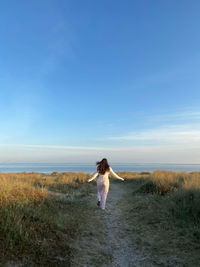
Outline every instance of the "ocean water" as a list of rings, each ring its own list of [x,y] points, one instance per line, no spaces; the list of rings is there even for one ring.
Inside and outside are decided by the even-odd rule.
[[[5,173],[24,172],[24,171],[28,172],[51,173],[55,171],[60,172],[76,172],[80,171],[88,173],[92,173],[96,171],[95,163],[87,163],[89,164],[83,163],[11,163],[4,164],[0,164],[0,173]],[[122,163],[114,163],[109,165],[111,165],[114,171],[118,172],[119,171],[130,171],[139,172],[146,171],[151,172],[158,169],[160,170],[183,171],[189,172],[196,171],[200,171],[200,164],[172,164],[150,163],[126,163],[128,164]]]

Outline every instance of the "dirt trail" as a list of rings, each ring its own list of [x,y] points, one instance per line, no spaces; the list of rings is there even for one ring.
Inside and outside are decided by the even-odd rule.
[[[111,186],[107,201],[106,210],[102,211],[96,207],[96,197],[94,193],[91,199],[91,207],[93,210],[93,217],[91,223],[81,232],[79,239],[75,241],[74,247],[77,252],[73,260],[72,266],[98,266],[121,267],[143,266],[143,260],[142,253],[135,250],[129,234],[129,228],[124,215],[123,217],[123,211],[120,207],[120,201],[127,195],[127,187],[122,183],[112,183]]]
[[[108,230],[106,238],[107,248],[111,250],[112,258],[111,266],[120,266],[126,267],[137,266],[141,266],[141,255],[137,254],[133,247],[132,241],[129,237],[129,227],[126,222],[126,218],[123,216],[123,212],[119,207],[120,199],[121,201],[126,194],[126,189],[123,185],[117,184],[112,184],[112,190],[110,191],[110,195],[107,207],[107,211],[104,217],[106,225]]]

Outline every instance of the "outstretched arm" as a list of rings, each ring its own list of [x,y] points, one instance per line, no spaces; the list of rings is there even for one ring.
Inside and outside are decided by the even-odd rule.
[[[125,180],[119,176],[115,173],[111,167],[110,168],[110,172],[114,177],[123,181]]]
[[[87,180],[89,182],[93,180],[98,176],[98,172],[96,173],[92,176],[92,177]]]

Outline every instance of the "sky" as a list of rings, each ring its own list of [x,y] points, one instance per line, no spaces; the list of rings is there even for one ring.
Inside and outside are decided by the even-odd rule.
[[[94,162],[106,156],[111,162],[166,163],[200,163],[200,15],[200,4],[198,0],[188,1],[171,0],[165,1],[133,0],[45,0],[41,1],[29,0],[9,0],[1,2],[0,13],[0,163],[19,162]]]

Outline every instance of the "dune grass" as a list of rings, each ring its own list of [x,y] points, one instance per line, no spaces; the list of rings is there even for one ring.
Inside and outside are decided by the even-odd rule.
[[[140,186],[137,190],[137,192],[149,193],[161,196],[160,200],[164,206],[164,209],[168,210],[173,218],[182,220],[182,224],[184,225],[188,223],[200,226],[200,173],[196,172],[190,173],[183,172],[179,172],[163,171],[157,170],[152,173]],[[199,236],[200,238],[200,231]]]
[[[12,260],[16,263],[19,262],[29,266],[68,266],[70,259],[73,255],[73,250],[70,246],[69,239],[74,237],[78,233],[80,226],[86,222],[89,212],[85,198],[88,194],[88,190],[93,186],[85,182],[89,175],[82,173],[54,173],[51,175],[47,175],[35,173],[11,173],[9,174],[0,174],[0,265],[7,264],[5,263]],[[53,193],[59,192],[59,197]]]
[[[145,249],[151,256],[153,262],[149,262],[150,266],[156,264],[163,266],[199,266],[200,258],[200,172],[194,172],[190,173],[182,172],[175,172],[158,170],[144,177],[140,177],[133,175],[132,179],[128,179],[128,189],[131,193],[127,195],[127,199],[121,204],[130,227],[129,231],[133,234],[133,243],[138,245],[138,250]]]
[[[20,173],[0,174],[0,265],[5,266],[7,262],[21,263],[25,266],[70,266],[71,261],[74,256],[74,249],[71,245],[71,241],[78,237],[79,233],[91,219],[93,215],[91,210],[88,206],[88,197],[91,192],[95,190],[96,182],[88,183],[86,182],[90,175],[80,172],[76,173],[68,172],[59,173],[55,172],[51,174],[27,173]],[[125,182],[127,190],[132,192],[124,203],[120,204],[127,214],[130,226],[136,238],[134,242],[143,246],[147,244],[156,251],[157,255],[165,250],[181,246],[183,251],[191,250],[191,258],[185,253],[186,262],[195,262],[196,258],[196,251],[199,251],[200,241],[200,173],[196,172],[191,173],[162,171],[159,170],[152,173],[144,172],[139,173],[133,172],[117,172],[121,177],[125,178]],[[118,183],[121,181],[115,180],[111,182]]]

